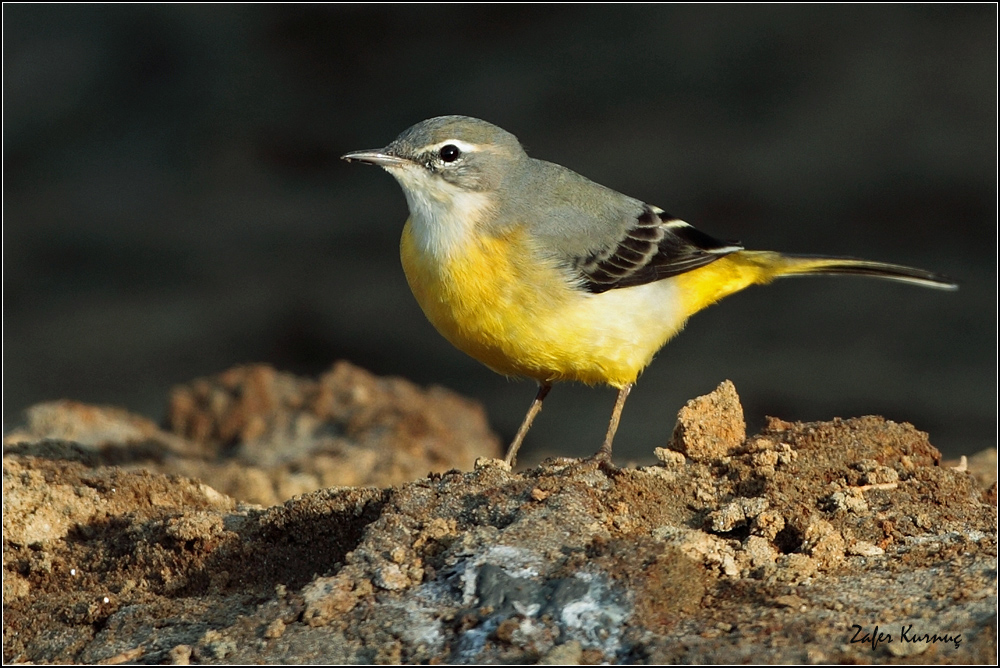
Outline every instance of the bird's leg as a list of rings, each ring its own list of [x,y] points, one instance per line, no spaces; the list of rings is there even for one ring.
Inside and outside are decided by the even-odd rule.
[[[541,409],[543,401],[553,386],[547,382],[540,382],[538,391],[514,439],[508,449],[505,459],[506,463],[512,467],[514,466],[516,459],[516,454],[522,443],[534,419]]]
[[[617,398],[606,436],[601,447],[594,457],[595,460],[607,462],[611,462],[612,448],[613,441],[618,428],[622,411],[625,403],[634,384],[630,383],[619,389]]]

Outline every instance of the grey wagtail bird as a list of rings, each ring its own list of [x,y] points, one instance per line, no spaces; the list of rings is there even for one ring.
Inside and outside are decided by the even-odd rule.
[[[637,378],[661,347],[679,332],[693,314],[735,292],[782,277],[822,274],[869,276],[947,290],[958,287],[951,280],[928,271],[881,262],[747,250],[738,242],[720,241],[657,208],[589,180],[565,167],[529,157],[514,135],[483,120],[458,115],[428,119],[409,128],[383,149],[349,152],[342,159],[380,165],[402,186],[410,213],[401,236],[401,260],[409,286],[430,322],[453,345],[500,374],[535,379],[539,390],[507,452],[505,461],[512,466],[519,448],[555,380],[610,385],[619,391],[604,441],[593,459],[609,464],[623,406]]]

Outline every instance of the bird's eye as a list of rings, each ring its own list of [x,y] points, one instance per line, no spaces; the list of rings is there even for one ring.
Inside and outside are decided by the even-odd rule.
[[[447,144],[440,149],[439,156],[442,161],[446,163],[450,163],[456,161],[461,156],[461,152],[459,148],[452,144]]]

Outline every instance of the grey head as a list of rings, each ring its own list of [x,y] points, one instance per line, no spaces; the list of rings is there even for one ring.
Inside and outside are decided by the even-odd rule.
[[[527,157],[520,143],[515,136],[499,127],[482,120],[465,116],[452,115],[428,119],[410,127],[384,148],[375,150],[352,152],[343,156],[344,160],[365,162],[381,166],[395,176],[405,190],[418,189],[439,190],[433,184],[439,179],[463,191],[480,192],[495,190],[511,171],[519,166]]]
[[[478,216],[477,225],[498,232],[512,225],[528,225],[547,254],[560,256],[560,260],[571,261],[614,245],[642,211],[642,203],[591,181],[562,166],[528,157],[520,143],[514,135],[488,122],[465,116],[443,116],[423,121],[409,128],[384,148],[345,154],[344,159],[378,165],[390,172],[403,187],[413,219],[442,223],[470,213],[470,207],[476,206],[490,215]],[[467,195],[483,195],[476,205]]]

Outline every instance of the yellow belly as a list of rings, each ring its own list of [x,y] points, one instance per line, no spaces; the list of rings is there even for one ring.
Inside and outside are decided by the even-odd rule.
[[[428,319],[450,343],[501,374],[534,378],[541,381],[572,380],[592,384],[605,383],[618,388],[633,382],[663,344],[682,327],[686,317],[672,280],[594,295],[573,286],[561,270],[530,252],[524,232],[517,228],[504,237],[479,237],[445,260],[420,252],[409,221],[401,239],[401,259],[409,285]]]
[[[524,228],[515,228],[502,237],[469,234],[444,258],[420,250],[410,221],[406,222],[401,242],[401,259],[411,290],[430,321],[453,345],[499,373],[544,381],[569,380],[622,387],[634,381],[660,348],[683,327],[689,316],[729,295],[754,284],[767,283],[778,276],[815,273],[829,266],[843,267],[849,260],[791,257],[764,251],[738,251],[697,269],[651,283],[593,294],[573,285],[571,277],[533,248]]]

